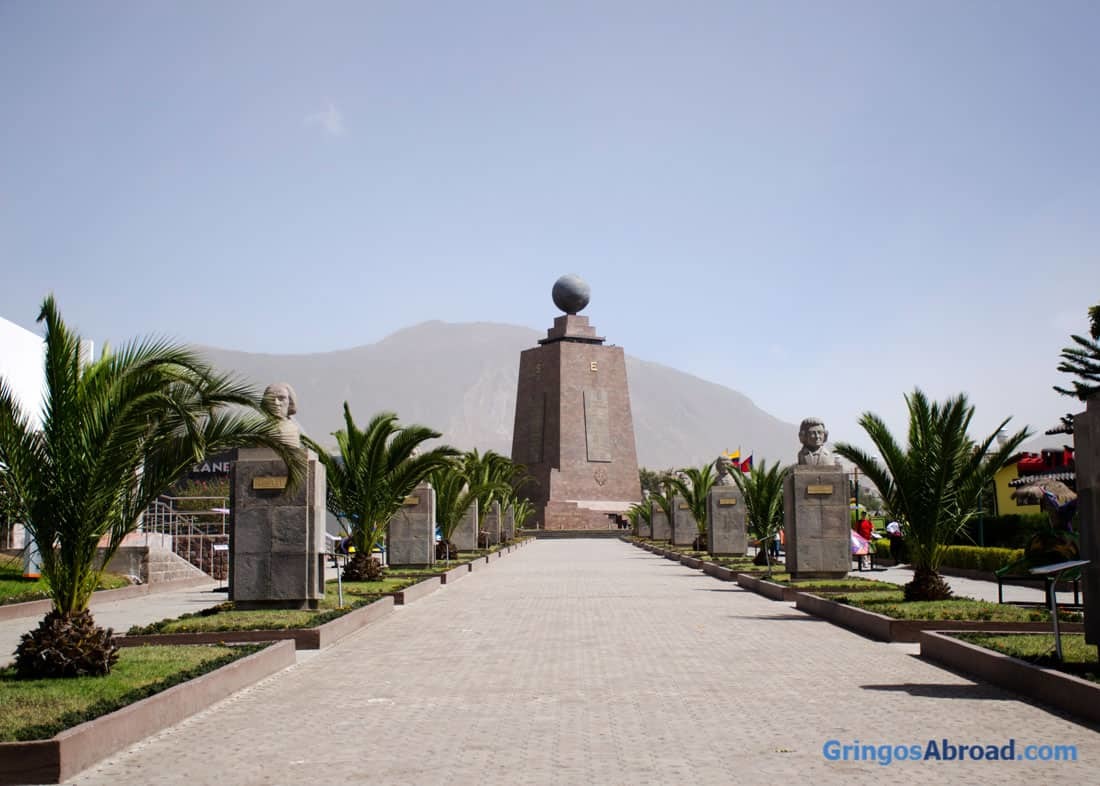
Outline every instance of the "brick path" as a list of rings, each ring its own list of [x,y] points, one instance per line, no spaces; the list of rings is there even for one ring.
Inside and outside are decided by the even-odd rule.
[[[617,784],[842,783],[846,784],[1095,782],[1100,756],[1100,733],[991,687],[977,684],[914,658],[915,645],[876,643],[617,541],[540,541],[403,609],[369,629],[90,769],[73,782],[81,784],[434,784]],[[1078,763],[898,762],[886,768],[870,762],[827,762],[821,754],[824,741],[914,744],[945,736],[969,744],[1076,743]]]

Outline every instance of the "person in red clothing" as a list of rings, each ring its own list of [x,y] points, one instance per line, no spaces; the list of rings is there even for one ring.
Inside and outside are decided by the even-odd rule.
[[[861,558],[861,569],[869,569],[873,566],[871,556],[874,552],[873,536],[874,538],[874,528],[872,523],[866,514],[863,514],[861,519],[856,525],[855,530],[868,544],[869,552],[867,556]]]

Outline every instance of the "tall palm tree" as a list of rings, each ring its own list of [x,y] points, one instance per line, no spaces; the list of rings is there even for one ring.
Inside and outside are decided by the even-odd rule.
[[[950,589],[937,573],[947,544],[978,512],[980,494],[1029,434],[1026,428],[1012,435],[995,449],[991,449],[998,432],[1010,422],[1008,417],[985,439],[975,443],[967,434],[974,412],[964,393],[940,402],[931,402],[921,390],[917,389],[905,397],[909,412],[908,447],[902,449],[879,416],[867,411],[858,421],[879,451],[883,463],[860,448],[844,443],[836,444],[835,452],[852,462],[875,484],[891,516],[900,522],[914,571],[914,579],[904,587],[906,600],[936,600],[951,597]]]
[[[71,676],[108,673],[118,656],[110,631],[97,628],[87,606],[103,569],[128,535],[138,528],[143,511],[167,488],[207,454],[242,446],[272,447],[288,463],[291,486],[301,482],[304,471],[301,453],[282,441],[278,423],[260,409],[260,399],[252,390],[213,370],[193,351],[159,340],[135,341],[116,353],[105,348],[99,360],[81,363],[80,337],[65,326],[52,295],[44,300],[38,321],[45,323],[45,395],[41,430],[35,430],[7,383],[0,380],[0,488],[39,549],[42,571],[53,606],[37,630],[25,634],[15,656],[20,676]]]
[[[441,550],[446,559],[452,559],[458,552],[452,540],[455,531],[472,506],[489,490],[479,485],[471,485],[463,469],[462,456],[446,465],[435,468],[429,477],[436,494],[436,520],[440,529],[441,541],[438,545],[437,558]]]
[[[700,468],[685,468],[681,470],[687,481],[680,477],[670,477],[670,484],[676,493],[684,497],[697,527],[697,536],[693,545],[696,550],[706,549],[708,520],[707,497],[716,480],[713,465],[709,463]]]
[[[765,460],[761,461],[753,465],[749,473],[735,471],[731,474],[743,497],[746,510],[746,524],[748,533],[760,544],[769,577],[771,576],[772,568],[768,546],[784,524],[784,481],[791,468],[782,466],[777,460],[770,468]]]
[[[1076,376],[1080,379],[1072,381],[1072,390],[1056,386],[1055,390],[1065,395],[1075,396],[1083,401],[1100,391],[1100,304],[1089,308],[1090,330],[1089,337],[1074,335],[1070,336],[1077,346],[1064,348],[1061,353],[1062,361],[1056,370]]]
[[[483,455],[474,449],[463,454],[462,463],[462,470],[468,482],[479,490],[478,495],[479,510],[484,513],[489,511],[493,502],[500,502],[502,508],[506,508],[514,499],[513,481],[523,469],[514,463],[510,459],[491,450],[486,451]]]
[[[333,456],[309,438],[303,437],[303,442],[316,452],[327,471],[327,505],[349,536],[357,554],[346,565],[343,578],[349,581],[372,580],[382,576],[382,565],[372,555],[384,538],[389,521],[401,507],[405,498],[437,468],[445,467],[458,452],[448,446],[440,446],[425,452],[419,452],[419,446],[427,440],[440,437],[440,433],[421,425],[399,426],[396,413],[384,412],[376,414],[363,430],[357,426],[346,401],[344,407],[345,428],[335,432],[339,455]]]

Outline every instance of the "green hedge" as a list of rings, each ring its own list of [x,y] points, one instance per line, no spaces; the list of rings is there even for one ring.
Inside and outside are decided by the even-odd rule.
[[[948,546],[940,566],[947,568],[968,569],[992,572],[1004,566],[1022,559],[1024,555],[1023,549],[1015,549],[988,547],[965,546]]]

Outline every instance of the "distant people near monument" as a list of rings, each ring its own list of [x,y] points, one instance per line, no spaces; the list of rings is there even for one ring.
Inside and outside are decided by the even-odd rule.
[[[283,440],[298,447],[301,443],[301,428],[291,417],[297,413],[297,398],[293,389],[288,383],[274,383],[267,386],[263,394],[262,403],[263,409],[278,420]]]
[[[735,486],[736,483],[732,474],[732,463],[730,458],[724,454],[718,456],[714,463],[716,478],[714,485],[719,486]]]
[[[828,439],[828,432],[822,420],[815,417],[809,417],[802,421],[799,430],[799,438],[803,446],[797,457],[797,464],[802,465],[832,465],[834,461],[831,452],[824,446]]]

